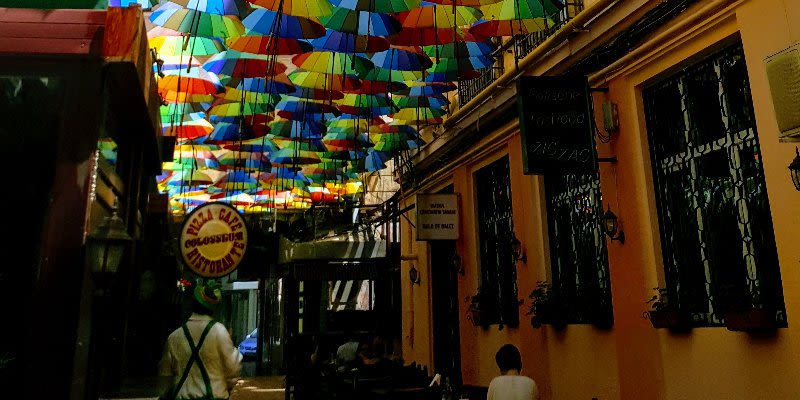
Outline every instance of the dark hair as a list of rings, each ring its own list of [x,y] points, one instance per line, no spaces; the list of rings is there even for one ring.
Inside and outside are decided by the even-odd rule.
[[[495,358],[500,371],[506,371],[514,369],[521,370],[522,368],[521,356],[519,350],[512,344],[506,344],[497,351]]]
[[[208,308],[201,303],[194,297],[192,297],[192,312],[198,314],[211,316],[214,312]]]

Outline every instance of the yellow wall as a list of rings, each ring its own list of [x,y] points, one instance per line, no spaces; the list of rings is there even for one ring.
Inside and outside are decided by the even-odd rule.
[[[800,193],[794,189],[787,168],[794,155],[794,144],[780,143],[764,66],[764,58],[800,41],[800,0],[704,0],[650,37],[641,50],[617,65],[591,77],[593,86],[609,86],[609,93],[595,95],[595,101],[610,100],[619,105],[620,131],[610,143],[597,145],[599,157],[617,156],[618,164],[601,164],[601,181],[604,201],[619,217],[626,235],[625,244],[607,241],[614,312],[614,327],[606,332],[588,325],[571,325],[559,332],[547,326],[533,330],[525,313],[530,302],[527,296],[537,281],[548,279],[549,263],[545,208],[540,177],[522,175],[520,141],[514,120],[488,136],[454,167],[442,172],[439,180],[417,191],[434,192],[450,182],[461,196],[462,236],[457,245],[466,273],[459,277],[462,371],[465,384],[486,385],[497,372],[493,353],[505,342],[515,343],[523,352],[524,373],[538,381],[543,399],[785,399],[800,398],[800,344],[797,339],[800,316],[800,245]],[[724,328],[696,328],[688,335],[654,329],[642,316],[653,287],[663,286],[663,264],[641,92],[642,86],[669,75],[683,65],[741,38],[744,46],[779,257],[789,327],[767,336],[728,331]],[[520,309],[520,328],[499,330],[497,324],[485,329],[473,326],[466,319],[465,295],[475,293],[479,280],[474,196],[472,172],[505,154],[509,154],[515,231],[527,254],[528,262],[517,266],[518,295],[526,301]],[[412,227],[403,220],[403,254],[417,254],[418,260],[402,262],[404,278],[412,262],[421,272],[422,284],[413,287],[404,279],[404,357],[432,367],[429,272],[426,242],[416,242]],[[555,69],[557,53],[571,51],[563,48],[541,61],[541,70]],[[414,193],[409,193],[403,207],[414,202]]]

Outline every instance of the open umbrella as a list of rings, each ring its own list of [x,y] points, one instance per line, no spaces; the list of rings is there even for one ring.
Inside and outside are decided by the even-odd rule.
[[[308,39],[320,37],[324,35],[326,30],[318,21],[300,16],[296,16],[285,13],[279,13],[266,9],[254,9],[242,22],[244,26],[248,29],[248,34],[275,35],[285,38],[304,39]]]
[[[305,88],[318,89],[324,90],[329,89],[341,91],[350,91],[359,89],[362,86],[360,80],[342,75],[335,75],[309,71],[295,71],[289,74],[289,79],[297,86]]]
[[[238,17],[227,15],[220,15],[182,8],[166,7],[162,7],[150,14],[150,20],[153,24],[196,36],[210,38],[227,38],[242,35],[244,32],[244,27]]]
[[[245,53],[261,54],[270,56],[275,55],[290,55],[308,52],[312,51],[313,47],[309,43],[295,39],[289,38],[283,38],[276,36],[254,35],[245,35],[229,39],[227,43],[230,49]]]
[[[316,49],[347,53],[369,53],[383,51],[389,49],[389,41],[383,37],[375,36],[358,35],[340,32],[328,29],[325,35],[316,39],[312,39],[308,42]]]
[[[383,0],[379,1],[373,0],[331,0],[331,3],[336,6],[347,8],[353,10],[376,12],[383,13],[396,13],[410,10],[420,6],[422,0]]]
[[[269,56],[258,54],[244,53],[234,50],[228,50],[228,51],[216,54],[203,64],[203,68],[210,72],[220,75],[243,78],[249,78],[269,76],[280,74],[286,71],[286,66],[276,61]]]
[[[201,11],[207,13],[222,15],[234,15],[238,16],[244,10],[239,8],[239,5],[236,0],[170,0],[170,2],[180,5],[191,10]]]
[[[430,68],[433,64],[431,60],[426,54],[412,51],[395,48],[389,50],[373,54],[371,60],[376,67],[393,70],[412,71],[418,71]]]
[[[247,0],[253,4],[274,11],[279,11],[287,15],[305,17],[318,17],[332,14],[333,7],[328,0]]]
[[[457,6],[455,8],[451,6],[431,5],[424,5],[408,11],[397,14],[397,18],[401,23],[404,28],[448,28],[468,26],[480,19],[482,15],[481,11],[476,8],[471,7]]]
[[[329,74],[341,74],[361,76],[365,75],[368,71],[374,67],[373,63],[367,58],[351,54],[326,51],[314,52],[299,54],[292,58],[292,63],[303,70]]]
[[[158,89],[159,93],[170,91],[189,94],[199,94],[208,95],[220,92],[223,87],[216,75],[209,72],[201,68],[193,68],[189,71],[182,70],[174,70],[164,71],[165,76],[158,79]]]
[[[155,48],[158,55],[167,55],[174,56],[185,55],[202,56],[215,54],[225,50],[225,45],[219,40],[211,38],[192,36],[159,36],[149,38],[148,44],[151,48]]]
[[[259,137],[223,144],[222,147],[229,150],[266,153],[271,153],[277,151],[278,149],[277,145],[272,140],[265,136]]]
[[[386,36],[398,33],[402,28],[399,21],[390,15],[376,12],[359,11],[341,7],[335,7],[333,11],[330,15],[319,18],[322,25],[329,29],[341,32],[360,35],[381,36]]]

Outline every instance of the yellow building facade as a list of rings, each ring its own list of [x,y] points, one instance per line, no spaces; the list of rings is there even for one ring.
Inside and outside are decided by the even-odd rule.
[[[401,223],[403,277],[412,269],[419,272],[419,284],[403,279],[403,355],[406,362],[415,361],[435,372],[445,369],[435,355],[447,343],[434,327],[443,325],[435,300],[438,288],[432,278],[440,269],[464,270],[450,274],[457,289],[449,292],[458,308],[457,364],[464,385],[486,386],[498,372],[493,355],[503,343],[513,343],[523,352],[523,373],[537,381],[541,399],[786,399],[800,396],[800,332],[796,321],[800,316],[800,247],[795,243],[800,232],[800,195],[793,185],[787,167],[795,155],[794,144],[781,140],[766,68],[767,59],[800,41],[800,2],[793,0],[710,0],[673,2],[677,10],[657,10],[659,1],[599,0],[584,3],[585,8],[560,30],[518,61],[518,73],[512,54],[504,54],[505,74],[470,102],[463,101],[415,160],[414,184],[405,184],[401,209],[414,205],[418,194],[449,192],[459,195],[460,230],[453,258],[435,255],[437,242],[416,240],[417,221],[414,210]],[[658,132],[669,132],[668,83],[674,82],[682,109],[687,120],[705,118],[691,113],[686,89],[701,69],[722,77],[743,53],[749,90],[740,91],[752,99],[750,135],[757,135],[754,159],[740,160],[735,143],[722,152],[731,169],[741,170],[752,164],[762,169],[770,220],[757,226],[772,228],[776,258],[752,250],[753,243],[772,235],[748,232],[742,243],[730,242],[729,252],[743,255],[748,277],[755,267],[771,271],[771,278],[748,278],[748,282],[778,282],[772,286],[754,283],[747,292],[778,300],[779,328],[755,332],[729,331],[731,321],[720,316],[721,289],[714,285],[726,276],[724,237],[708,237],[699,247],[703,262],[718,260],[718,266],[698,288],[708,287],[710,312],[693,312],[694,326],[689,330],[655,329],[645,315],[655,287],[683,287],[689,269],[681,257],[687,250],[670,242],[686,235],[662,206],[678,184],[667,179],[682,166],[666,166],[652,145],[662,141]],[[606,143],[597,139],[597,157],[615,162],[599,162],[599,186],[602,208],[613,210],[625,235],[624,243],[603,237],[614,326],[570,322],[563,330],[547,324],[534,329],[527,313],[537,281],[553,281],[553,238],[544,176],[523,174],[523,154],[516,104],[515,78],[519,74],[543,76],[577,72],[588,76],[591,87],[608,89],[592,92],[599,129],[604,135],[602,103],[616,104],[619,124]],[[484,191],[489,190],[478,177],[487,166],[507,158],[513,231],[527,259],[513,261],[519,323],[472,325],[469,298],[485,283],[480,202]],[[741,210],[749,195],[733,195],[740,228],[757,212]],[[719,117],[727,128],[742,123],[727,99]],[[628,27],[649,29],[626,47],[614,47],[634,33]],[[726,186],[699,190],[713,201],[714,193],[739,190]],[[692,164],[685,176],[703,176],[706,164]],[[711,231],[712,218],[697,218],[698,229]],[[742,86],[720,79],[720,87],[739,93]],[[714,179],[689,178],[689,183],[701,186]]]

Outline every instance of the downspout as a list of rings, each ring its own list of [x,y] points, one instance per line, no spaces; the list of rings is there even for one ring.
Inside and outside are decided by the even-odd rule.
[[[493,82],[467,103],[454,112],[451,117],[444,121],[442,125],[446,129],[451,127],[456,124],[471,111],[483,102],[493,93],[497,87],[501,87],[512,81],[524,73],[527,68],[542,57],[548,52],[555,48],[571,35],[578,31],[584,30],[582,26],[594,19],[611,6],[621,0],[598,0],[595,4],[578,14],[555,33],[534,49],[518,63],[518,69],[514,69],[507,71],[499,78]]]

